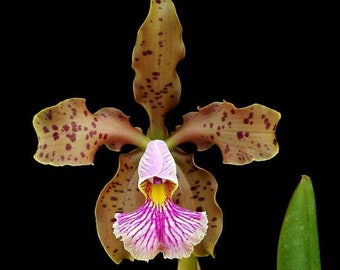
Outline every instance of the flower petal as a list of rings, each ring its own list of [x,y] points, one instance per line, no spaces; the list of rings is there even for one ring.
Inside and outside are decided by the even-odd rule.
[[[93,114],[89,112],[85,104],[85,99],[81,98],[72,98],[63,101],[54,106],[42,110],[33,117],[33,125],[38,138],[38,146],[34,157],[39,163],[58,166],[69,165],[86,165],[93,164],[94,156],[98,148],[105,143],[112,151],[119,151],[124,144],[132,144],[144,148],[149,140],[139,129],[132,127],[129,121],[129,117],[124,114],[119,110],[114,108],[104,108]]]
[[[202,108],[197,112],[190,112],[183,117],[183,122],[182,126],[178,127],[166,141],[170,148],[172,148],[184,142],[191,142],[197,145],[199,151],[205,150],[215,144],[220,148],[223,158],[223,163],[240,165],[249,163],[254,160],[259,161],[270,159],[278,153],[278,145],[275,134],[276,128],[280,117],[280,113],[263,105],[255,104],[242,108],[237,108],[232,104],[224,101],[222,102],[214,102]]]
[[[178,206],[170,199],[170,195],[176,186],[168,180],[162,184],[156,184],[146,181],[142,186],[147,196],[146,202],[138,209],[131,213],[117,213],[115,217],[117,221],[113,224],[114,232],[118,239],[120,236],[124,244],[125,249],[129,251],[133,257],[139,260],[147,261],[154,258],[159,252],[163,253],[164,258],[172,259],[177,258],[179,259],[189,257],[193,251],[195,245],[201,242],[206,233],[208,221],[205,212],[196,212],[185,209]],[[159,195],[153,195],[154,189],[158,191],[161,188],[168,189],[165,200],[160,204],[152,200],[153,197],[159,197]]]
[[[207,212],[209,223],[207,234],[202,241],[202,242],[195,246],[194,254],[197,256],[206,256],[210,255],[215,258],[214,249],[222,231],[223,221],[223,216],[222,211],[215,199],[218,186],[217,181],[211,173],[199,167],[195,164],[193,159],[194,155],[186,153],[178,148],[176,148],[172,153],[176,162],[179,182],[178,188],[174,194],[173,199],[175,203],[184,208],[199,212],[203,211]]]
[[[148,134],[151,139],[164,139],[167,134],[164,122],[165,114],[172,108],[178,104],[181,90],[181,86],[180,81],[175,70],[178,63],[184,56],[185,52],[182,37],[182,28],[178,19],[175,7],[171,0],[163,0],[161,1],[150,1],[150,7],[148,15],[138,32],[132,58],[133,59],[132,66],[136,74],[133,87],[136,101],[143,106],[149,115],[150,123],[150,127]]]
[[[174,160],[165,142],[161,140],[151,140],[147,145],[145,152],[140,161],[138,169],[139,177],[138,186],[144,181],[149,178],[156,176],[160,178],[166,179],[178,184],[176,172],[176,165]]]
[[[142,152],[138,150],[135,150],[127,154],[120,154],[119,167],[115,176],[102,190],[98,198],[95,209],[96,225],[99,238],[106,252],[115,263],[119,264],[124,258],[133,261],[134,258],[124,249],[123,244],[120,240],[118,240],[112,232],[112,227],[114,220],[114,214],[118,212],[130,212],[140,207],[144,203],[145,199],[141,192],[137,189],[137,181],[138,177],[137,170],[137,166],[141,156]]]

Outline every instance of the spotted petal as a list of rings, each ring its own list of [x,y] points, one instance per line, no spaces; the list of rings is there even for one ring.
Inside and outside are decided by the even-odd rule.
[[[101,109],[94,114],[90,113],[85,104],[85,99],[81,98],[72,98],[63,101],[54,106],[44,109],[34,116],[33,121],[33,125],[38,138],[38,146],[34,157],[38,162],[57,166],[68,165],[84,165],[93,164],[94,156],[98,148],[105,143],[112,151],[119,151],[124,144],[132,144],[144,148],[149,140],[139,129],[132,127],[129,121],[129,117],[124,114],[119,110],[114,108],[105,108]]]
[[[172,153],[177,165],[177,169],[179,185],[173,196],[173,199],[175,203],[184,208],[199,212],[204,210],[207,214],[208,220],[208,228],[207,233],[202,242],[195,246],[194,253],[197,256],[206,256],[210,255],[215,258],[214,248],[222,232],[223,218],[222,210],[220,208],[215,199],[218,186],[217,181],[211,173],[204,169],[197,166],[194,162],[194,155],[186,153],[177,148]]]
[[[176,129],[166,141],[170,148],[185,142],[191,142],[197,145],[197,149],[201,151],[205,150],[215,144],[220,148],[223,158],[223,163],[239,165],[249,163],[254,160],[259,161],[270,159],[278,153],[278,145],[275,134],[276,128],[280,117],[280,113],[263,105],[255,104],[242,108],[237,108],[229,102],[224,101],[222,102],[214,102],[202,108],[197,112],[191,112],[183,116],[183,124]]]
[[[122,242],[116,238],[112,231],[112,227],[114,222],[114,215],[118,212],[129,212],[139,208],[144,203],[145,199],[141,192],[138,190],[137,185],[138,178],[137,169],[138,163],[143,153],[137,149],[127,154],[121,154],[119,160],[119,166],[115,177],[109,182],[105,186],[102,190],[98,198],[95,209],[96,225],[99,238],[106,252],[113,261],[118,264],[124,259],[134,260],[130,253],[124,249]]]
[[[151,0],[148,16],[138,31],[136,43],[133,52],[133,58],[132,66],[136,73],[133,86],[136,101],[144,107],[149,115],[150,123],[150,128],[148,134],[151,139],[164,139],[167,134],[164,123],[165,114],[172,108],[178,104],[180,95],[181,87],[180,81],[175,70],[178,63],[184,56],[185,52],[182,37],[182,28],[178,19],[175,7],[171,0],[161,0],[159,1]]]

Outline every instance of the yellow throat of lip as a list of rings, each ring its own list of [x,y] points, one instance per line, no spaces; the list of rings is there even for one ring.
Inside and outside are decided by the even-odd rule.
[[[170,198],[176,189],[176,184],[175,184],[170,181],[166,181],[162,183],[156,184],[152,183],[149,181],[145,181],[140,185],[140,189],[147,199],[149,199],[153,202],[155,206],[162,206],[168,197],[169,198]]]
[[[151,192],[150,197],[153,202],[156,206],[160,206],[163,205],[167,197],[166,191],[166,187],[165,183],[161,183],[163,184],[151,184]]]

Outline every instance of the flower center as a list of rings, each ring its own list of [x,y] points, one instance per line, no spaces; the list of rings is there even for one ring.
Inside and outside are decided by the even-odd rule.
[[[149,181],[145,181],[140,185],[140,189],[145,196],[147,200],[152,201],[152,202],[156,207],[163,206],[166,200],[171,199],[172,194],[173,194],[176,189],[176,184],[172,183],[172,182],[155,176],[152,180],[151,182],[151,178]]]

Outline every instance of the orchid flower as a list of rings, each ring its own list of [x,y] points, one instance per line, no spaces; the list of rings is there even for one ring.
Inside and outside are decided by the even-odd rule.
[[[97,150],[104,145],[112,151],[121,151],[123,145],[136,146],[129,153],[120,153],[117,173],[104,187],[99,195],[95,208],[95,213],[98,236],[106,252],[113,261],[118,264],[124,259],[149,261],[161,252],[165,258],[178,259],[206,256],[215,257],[214,248],[222,231],[223,212],[215,199],[218,186],[215,178],[211,173],[195,164],[193,153],[187,153],[181,149],[181,144],[192,143],[196,145],[198,151],[204,151],[215,145],[220,149],[223,163],[241,165],[256,161],[268,160],[279,153],[275,133],[281,113],[260,104],[254,104],[241,108],[236,108],[233,104],[226,101],[217,101],[200,108],[195,112],[189,112],[183,116],[183,123],[170,133],[165,124],[166,114],[180,102],[181,85],[176,70],[177,63],[184,58],[185,52],[182,36],[182,28],[172,0],[150,0],[149,13],[138,31],[132,58],[132,67],[135,72],[133,87],[135,101],[144,107],[149,117],[149,127],[145,135],[140,128],[132,126],[127,115],[116,108],[103,108],[92,114],[86,107],[86,100],[82,98],[70,98],[38,112],[33,119],[33,124],[38,140],[38,144],[34,159],[40,163],[56,166],[65,166],[92,165]]]

